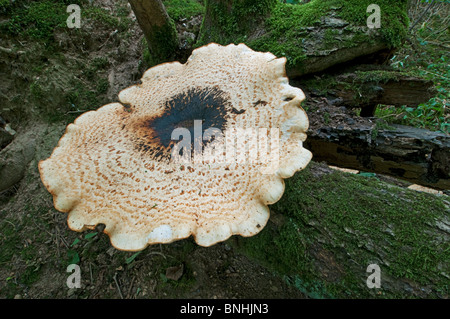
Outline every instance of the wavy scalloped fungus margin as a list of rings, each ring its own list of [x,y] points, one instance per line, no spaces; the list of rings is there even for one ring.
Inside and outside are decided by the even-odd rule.
[[[269,205],[279,201],[284,191],[284,180],[305,167],[313,155],[303,147],[308,127],[307,115],[300,105],[305,97],[301,90],[290,86],[285,71],[286,58],[277,58],[271,53],[255,52],[243,44],[223,46],[213,43],[194,50],[185,65],[175,62],[158,65],[146,71],[141,84],[129,87],[119,93],[120,103],[113,103],[83,114],[70,124],[49,158],[38,163],[43,184],[52,195],[56,210],[68,213],[68,226],[75,231],[93,229],[99,224],[104,224],[113,246],[121,250],[138,251],[150,244],[171,242],[192,236],[200,246],[210,246],[234,235],[253,236],[262,230],[269,218]],[[278,166],[269,174],[261,172],[267,161],[248,162],[208,161],[195,162],[184,165],[170,160],[170,150],[175,143],[168,138],[171,129],[190,124],[199,117],[210,126],[219,128],[225,133],[240,128],[278,129]],[[237,142],[252,148],[249,138],[238,138]],[[217,142],[230,142],[228,135],[216,136]],[[214,146],[205,142],[205,150]]]

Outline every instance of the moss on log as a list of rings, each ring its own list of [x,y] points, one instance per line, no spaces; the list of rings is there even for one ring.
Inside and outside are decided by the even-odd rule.
[[[261,233],[251,238],[232,238],[234,247],[276,272],[312,298],[447,298],[449,292],[450,264],[450,222],[448,197],[421,193],[382,182],[371,178],[335,171],[322,164],[311,163],[306,169],[287,180],[285,194],[279,202],[271,206],[272,214],[269,223]],[[366,270],[370,264],[377,264],[381,271],[381,287],[369,289],[366,281],[371,273]]]
[[[367,25],[367,20],[370,14],[366,10],[373,1],[369,0],[352,0],[348,1],[336,0],[314,0],[305,4],[293,5],[277,1],[231,0],[207,0],[206,5],[206,13],[199,39],[198,46],[211,42],[223,44],[244,42],[252,49],[262,51],[269,51],[278,56],[283,56],[287,58],[287,71],[289,76],[297,76],[322,71],[334,65],[352,60],[356,58],[399,46],[406,35],[408,21],[406,0],[392,2],[387,0],[381,0],[377,2],[381,11],[381,29],[370,29]]]

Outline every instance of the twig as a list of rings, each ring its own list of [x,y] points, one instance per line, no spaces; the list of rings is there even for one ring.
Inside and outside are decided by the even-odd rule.
[[[93,279],[92,270],[91,263],[89,261],[89,266],[90,274],[91,284],[95,284],[93,283]]]
[[[129,287],[127,295],[127,297],[125,298],[129,299],[130,297],[131,292],[134,282],[136,278],[135,275],[132,279],[132,281]]]
[[[5,221],[12,225],[14,228],[14,230],[16,230],[16,226],[11,222],[5,219]]]
[[[147,254],[154,255],[161,255],[161,256],[165,258],[163,259],[167,259],[166,255],[162,254],[164,253],[153,251],[152,251]],[[168,256],[170,257],[174,258],[172,256]]]
[[[436,42],[432,41],[427,41],[428,43],[441,47],[446,49],[450,49],[450,46]]]
[[[18,54],[16,55],[23,54],[25,53],[25,51],[16,51],[10,48],[7,48],[0,46],[0,51],[8,54],[13,55]]]
[[[83,113],[87,111],[85,110],[77,110],[75,111],[69,111],[65,114],[68,115],[66,114],[79,113]]]
[[[98,49],[100,49],[104,46],[105,46],[108,41],[109,41],[112,36],[118,33],[118,30],[114,30],[116,31],[111,32],[109,36],[105,42],[101,45],[100,45]]]
[[[60,256],[59,240],[60,236],[59,234],[59,230],[57,227],[55,230],[56,235],[55,236],[55,240],[57,251],[57,255],[59,259]]]
[[[68,244],[63,236],[60,236],[61,240],[66,247],[68,249],[69,249],[69,245]]]
[[[116,277],[117,276],[117,272],[116,271],[113,277],[114,280],[120,296],[122,300],[123,299],[124,299],[119,285]]]
[[[409,31],[411,32],[414,28],[420,21],[423,17],[429,10],[434,3],[435,0],[432,0],[425,10],[422,13],[419,17],[413,24],[410,28]]]
[[[436,76],[438,76],[448,80],[449,78],[450,80],[450,78],[446,77],[442,75],[437,74],[426,70],[423,70],[424,72],[432,74]]]

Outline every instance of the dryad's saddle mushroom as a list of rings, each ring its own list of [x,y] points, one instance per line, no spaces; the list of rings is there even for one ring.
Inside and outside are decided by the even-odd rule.
[[[103,223],[114,247],[132,251],[144,249],[148,244],[167,243],[192,236],[199,245],[208,246],[227,239],[232,235],[253,236],[263,229],[269,217],[268,205],[279,201],[284,191],[284,180],[305,167],[313,155],[303,147],[309,120],[300,105],[305,96],[301,90],[290,86],[285,71],[286,58],[276,58],[272,53],[255,52],[243,44],[223,46],[210,44],[195,50],[184,65],[176,62],[159,65],[147,70],[142,78],[142,83],[123,90],[119,95],[120,103],[113,103],[83,114],[70,125],[49,158],[39,163],[40,174],[44,185],[53,196],[55,209],[68,213],[68,225],[72,230],[82,231]]]

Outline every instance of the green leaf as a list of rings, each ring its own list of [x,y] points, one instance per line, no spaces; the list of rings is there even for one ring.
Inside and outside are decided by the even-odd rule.
[[[141,252],[142,251],[139,251],[135,253],[131,256],[126,259],[126,264],[130,264]]]
[[[72,247],[79,243],[80,241],[79,237],[78,239],[77,237],[70,246],[71,247]]]
[[[95,237],[97,234],[97,232],[93,232],[95,233],[89,233],[84,236],[85,239],[89,239]]]
[[[73,250],[68,250],[69,264],[76,264],[80,262],[80,258],[77,252]]]
[[[376,177],[376,174],[375,173],[365,172],[360,172],[358,175],[366,177]]]

